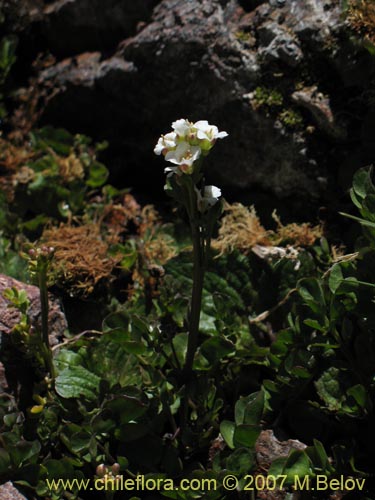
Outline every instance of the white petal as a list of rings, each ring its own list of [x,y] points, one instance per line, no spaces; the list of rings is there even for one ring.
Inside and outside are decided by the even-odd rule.
[[[187,134],[190,129],[190,123],[185,119],[180,119],[172,123],[172,127],[175,132],[176,132],[178,136],[183,137]]]
[[[177,134],[175,132],[171,132],[163,136],[164,142],[165,143],[167,147],[175,147],[176,145]]]
[[[198,130],[206,131],[210,126],[207,120],[201,120],[194,123],[193,127],[197,129]]]
[[[157,155],[160,155],[165,147],[162,143],[160,138],[154,149],[154,153]]]
[[[205,192],[204,196],[208,198],[214,198],[218,199],[221,195],[221,191],[218,187],[214,186],[206,186],[205,188]]]
[[[215,137],[216,138],[224,138],[228,136],[228,133],[224,131],[217,133]]]

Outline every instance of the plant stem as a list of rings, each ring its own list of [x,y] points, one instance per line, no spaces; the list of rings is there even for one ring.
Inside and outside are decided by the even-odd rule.
[[[192,220],[191,223],[192,238],[193,244],[193,284],[191,304],[189,320],[189,333],[187,350],[184,369],[187,375],[191,372],[195,354],[198,344],[199,324],[201,308],[204,274],[203,251],[200,231],[200,227],[196,221]]]
[[[49,331],[48,322],[49,304],[48,299],[47,278],[46,274],[47,270],[43,268],[39,270],[38,278],[38,282],[40,294],[41,312],[41,321],[42,339],[44,347],[44,355],[46,366],[53,380],[55,377],[55,369],[54,369],[52,353],[49,342]]]

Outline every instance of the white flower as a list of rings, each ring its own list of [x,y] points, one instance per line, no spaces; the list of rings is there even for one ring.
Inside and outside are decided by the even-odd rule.
[[[204,120],[197,121],[193,126],[197,131],[197,138],[201,140],[207,140],[211,142],[219,138],[223,138],[229,135],[224,131],[220,132],[216,126],[208,124],[208,121]]]
[[[175,148],[177,144],[176,143],[177,134],[174,132],[170,132],[169,134],[163,135],[159,138],[158,142],[154,149],[154,153],[158,155],[163,154],[169,150]]]
[[[180,170],[184,173],[191,174],[193,170],[193,163],[198,159],[201,154],[201,149],[197,146],[192,146],[187,142],[184,141],[179,143],[175,149],[166,153],[165,159],[176,165],[178,165]]]
[[[189,132],[191,128],[192,124],[192,123],[185,119],[180,119],[172,123],[172,127],[176,134],[180,137],[185,138],[185,137]]]
[[[223,131],[221,133],[215,125],[211,125],[205,120],[201,120],[194,123],[190,122],[186,119],[179,119],[172,123],[173,131],[160,137],[154,149],[154,153],[158,155],[164,155],[165,160],[179,166],[167,171],[179,174],[183,173],[191,175],[194,171],[194,162],[201,156],[206,156],[214,145],[217,139],[226,137],[228,134]]]
[[[203,196],[202,195],[201,191],[196,188],[195,189],[197,196],[197,201],[198,209],[202,214],[209,208],[215,205],[218,201],[221,195],[221,190],[215,186],[205,186]]]

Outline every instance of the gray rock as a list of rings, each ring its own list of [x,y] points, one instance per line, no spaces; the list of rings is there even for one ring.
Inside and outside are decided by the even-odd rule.
[[[169,130],[171,122],[178,118],[207,119],[229,133],[229,138],[219,142],[206,161],[209,181],[222,187],[224,193],[238,189],[268,193],[272,199],[288,200],[293,208],[304,211],[329,195],[329,186],[334,184],[334,169],[346,155],[347,148],[362,149],[360,133],[346,145],[347,129],[359,130],[357,111],[349,98],[351,85],[370,86],[375,70],[375,62],[345,41],[345,32],[339,3],[334,0],[288,0],[284,2],[241,2],[237,0],[163,0],[159,2],[140,2],[140,11],[132,17],[127,2],[121,3],[122,12],[115,15],[120,4],[110,4],[103,15],[97,1],[61,0],[42,10],[30,30],[43,26],[46,43],[59,54],[62,46],[92,50],[60,61],[40,71],[35,87],[41,96],[48,94],[40,111],[41,121],[92,135],[98,139],[107,139],[111,145],[106,159],[111,169],[114,183],[146,189],[145,178],[154,195],[156,185],[162,190],[164,164],[152,151],[159,135]],[[117,45],[118,34],[114,38],[110,54],[90,34],[94,26],[103,31],[115,14],[114,26],[123,26],[123,40]],[[282,93],[282,106],[252,106],[248,97],[258,86]],[[302,124],[294,126],[287,118],[298,110],[302,115]],[[19,92],[25,103],[33,91],[31,87]],[[81,45],[74,39],[79,16]],[[91,9],[87,18],[77,15],[81,8]],[[308,97],[306,89],[316,87],[320,91]],[[360,67],[360,75],[352,74]],[[147,22],[138,24],[142,17]],[[325,97],[319,101],[318,94]]]
[[[259,55],[267,61],[281,61],[292,67],[296,66],[303,60],[303,54],[296,36],[290,33],[285,27],[281,26],[274,22],[266,22],[258,30],[260,41]]]
[[[18,491],[9,480],[8,482],[2,485],[0,485],[0,496],[1,500],[27,500],[27,498]]]

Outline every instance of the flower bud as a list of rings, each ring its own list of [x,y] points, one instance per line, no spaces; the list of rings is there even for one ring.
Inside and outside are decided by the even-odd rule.
[[[98,465],[96,469],[96,475],[103,478],[106,475],[107,471],[107,467],[103,463],[99,465]]]
[[[111,467],[112,472],[116,477],[120,471],[120,465],[119,463],[114,463]]]

